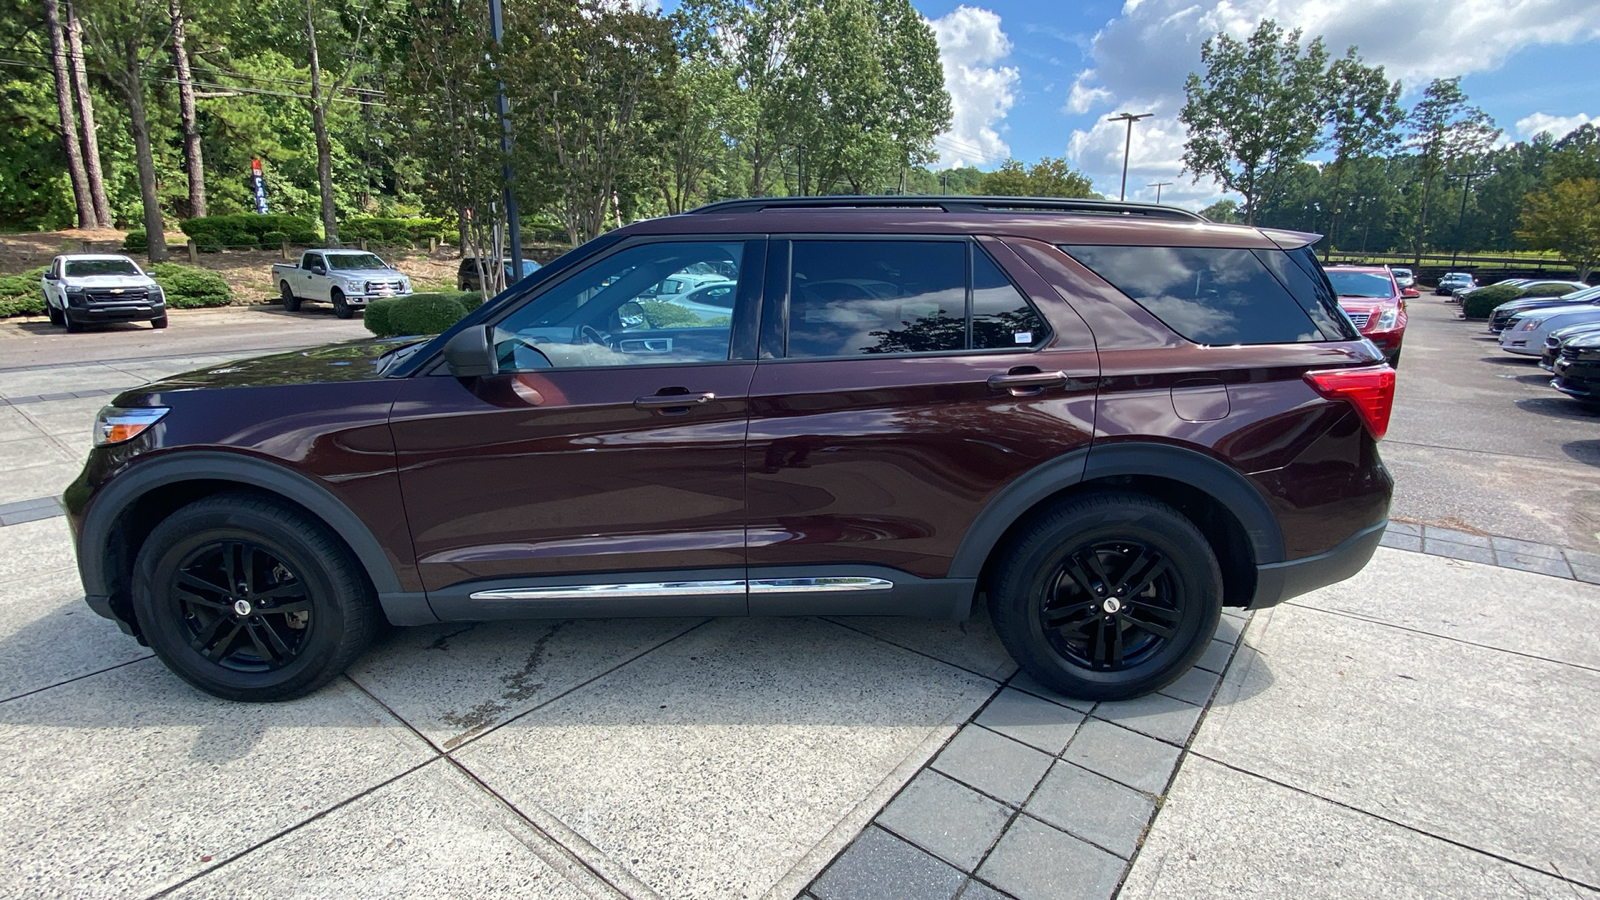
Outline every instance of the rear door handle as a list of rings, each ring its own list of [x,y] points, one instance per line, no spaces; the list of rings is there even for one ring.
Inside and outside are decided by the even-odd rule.
[[[1015,396],[1025,396],[1041,392],[1044,388],[1063,386],[1067,383],[1067,376],[1061,370],[1052,372],[1033,372],[998,374],[989,377],[986,382],[992,390],[1007,390]]]
[[[667,410],[687,412],[691,407],[707,403],[716,398],[714,392],[702,392],[698,393],[662,394],[637,398],[633,404],[638,410]]]

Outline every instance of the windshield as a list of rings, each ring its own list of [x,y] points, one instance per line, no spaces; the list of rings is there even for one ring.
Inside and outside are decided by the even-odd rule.
[[[1392,282],[1389,276],[1375,273],[1344,271],[1330,269],[1325,272],[1340,297],[1377,298],[1388,298],[1393,296]]]
[[[103,259],[99,260],[87,260],[67,261],[64,274],[69,277],[77,277],[107,275],[132,275],[137,276],[143,274],[132,261],[123,259]]]
[[[373,254],[367,253],[343,254],[331,254],[325,254],[329,267],[333,269],[348,270],[371,269],[384,269],[389,267],[380,258]]]

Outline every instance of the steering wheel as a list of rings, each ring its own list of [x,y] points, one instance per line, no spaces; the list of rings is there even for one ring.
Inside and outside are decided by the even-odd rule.
[[[592,326],[587,324],[579,326],[577,336],[582,343],[589,343],[609,347],[609,342],[605,335]]]

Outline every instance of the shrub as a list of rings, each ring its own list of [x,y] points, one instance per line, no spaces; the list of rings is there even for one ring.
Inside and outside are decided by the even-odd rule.
[[[140,254],[148,252],[148,240],[146,232],[139,230],[129,232],[125,237],[120,249],[125,253]]]
[[[340,241],[353,242],[364,239],[371,243],[386,245],[406,245],[420,241],[426,241],[429,237],[444,240],[446,235],[446,224],[444,219],[372,217],[353,217],[340,223]]]
[[[363,314],[363,325],[375,335],[382,337],[396,336],[397,332],[393,331],[391,313],[394,305],[399,302],[401,298],[376,299],[367,305]]]
[[[168,307],[180,309],[225,306],[233,300],[232,290],[225,278],[217,273],[204,269],[172,263],[160,263],[150,267],[148,273],[164,290]]]
[[[0,276],[0,317],[27,315],[43,315],[46,309],[39,281],[45,270],[44,266],[21,274],[9,276]]]
[[[288,234],[293,242],[309,244],[318,241],[315,225],[311,220],[283,214],[264,215],[246,214],[211,216],[187,219],[180,223],[180,229],[197,243],[203,251],[212,252],[222,246],[232,247],[265,244],[265,235],[271,232]],[[305,241],[295,239],[308,235]]]
[[[260,240],[260,248],[266,250],[279,249],[283,243],[289,240],[288,234],[281,231],[271,231],[263,233]]]
[[[641,302],[647,320],[651,327],[655,329],[697,326],[701,324],[700,317],[691,311],[670,302],[655,300],[647,300]]]
[[[222,246],[219,240],[208,236],[204,238],[195,238],[198,252],[207,253],[216,253],[221,251]]]
[[[1568,285],[1562,284],[1536,285],[1525,290],[1523,297],[1546,297],[1559,296],[1579,290]]]
[[[370,303],[364,319],[367,328],[380,337],[440,333],[451,327],[477,305],[478,295],[468,292],[441,292],[437,293],[418,293],[405,297],[380,300]]]
[[[1487,319],[1497,305],[1522,297],[1524,293],[1519,287],[1508,285],[1494,285],[1475,290],[1463,295],[1462,309],[1464,317],[1470,319]]]
[[[248,230],[236,227],[222,230],[218,235],[219,241],[224,248],[233,250],[242,249],[256,249],[260,240]]]

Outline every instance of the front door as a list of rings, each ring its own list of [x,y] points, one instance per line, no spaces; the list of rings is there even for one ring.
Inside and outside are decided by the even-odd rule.
[[[765,242],[735,241],[656,241],[625,246],[549,288],[493,325],[492,339],[501,364],[499,375],[462,379],[443,374],[412,378],[400,394],[392,418],[405,503],[422,578],[436,612],[444,619],[592,613],[745,612],[743,578],[745,498],[743,456],[753,360],[733,358],[733,316],[708,316],[681,306],[659,290],[667,276],[686,273],[724,280],[738,289],[743,305],[757,304]]]

